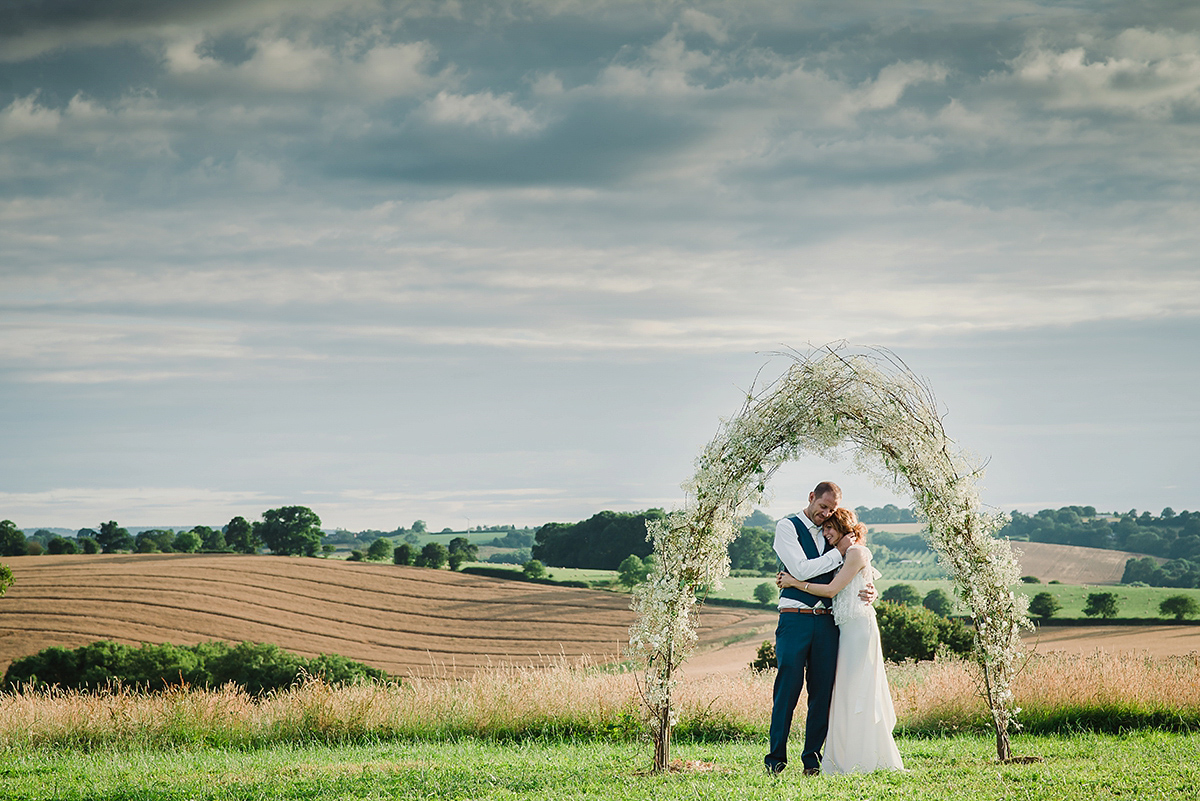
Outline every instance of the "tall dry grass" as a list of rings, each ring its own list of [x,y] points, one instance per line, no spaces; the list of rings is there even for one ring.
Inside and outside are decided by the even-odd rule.
[[[643,730],[636,674],[607,672],[586,664],[558,664],[549,668],[492,668],[467,679],[412,678],[397,684],[365,684],[336,688],[311,680],[257,699],[232,686],[214,690],[181,689],[152,694],[119,689],[98,693],[48,691],[0,693],[0,745],[99,745],[108,743],[250,745],[284,741],[480,737],[500,739],[639,736]],[[1014,686],[1023,721],[1032,732],[1086,729],[1115,730],[1145,726],[1200,729],[1200,654],[1168,658],[1100,652],[1087,656],[1054,654],[1032,658]],[[958,659],[889,666],[889,673],[901,734],[987,728],[986,711],[972,675],[972,664]],[[681,738],[762,737],[770,717],[772,674],[746,671],[685,680],[676,693]]]

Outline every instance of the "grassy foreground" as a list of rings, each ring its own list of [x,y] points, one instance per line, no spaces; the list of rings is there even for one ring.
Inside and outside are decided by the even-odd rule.
[[[701,763],[684,772],[665,776],[645,775],[651,751],[645,742],[543,741],[499,745],[471,737],[441,742],[385,742],[353,746],[279,745],[255,749],[191,748],[48,749],[13,747],[0,751],[0,799],[210,800],[223,799],[723,799],[757,801],[780,799],[901,799],[955,801],[998,799],[1194,799],[1200,796],[1200,734],[1141,732],[1124,736],[1087,734],[1049,737],[1016,737],[1017,753],[1045,757],[1042,763],[997,765],[990,738],[975,735],[898,741],[909,772],[808,778],[792,770],[772,779],[760,768],[764,742],[684,745],[675,749],[679,759]]]

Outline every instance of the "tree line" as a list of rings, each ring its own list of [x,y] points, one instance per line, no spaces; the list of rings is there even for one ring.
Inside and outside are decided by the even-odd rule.
[[[477,557],[477,546],[460,536],[447,547],[432,542],[421,548],[420,537],[429,533],[423,520],[393,531],[337,532],[325,538],[318,517],[309,507],[287,506],[265,511],[260,521],[250,522],[239,516],[220,528],[197,526],[187,531],[147,530],[134,535],[111,519],[94,529],[80,529],[76,538],[61,537],[41,529],[29,538],[9,520],[0,521],[0,557],[33,553],[193,552],[198,551],[255,553],[264,548],[275,554],[313,556],[332,552],[336,541],[360,545],[350,556],[351,560],[378,561],[390,559],[396,564],[456,567]],[[1090,506],[1069,506],[1028,515],[1015,511],[997,536],[1013,540],[1073,545],[1138,552],[1168,560],[1163,565],[1154,559],[1130,559],[1122,582],[1181,588],[1200,588],[1200,514],[1164,508],[1159,515],[1131,510],[1110,520]],[[646,522],[666,517],[662,508],[635,512],[603,511],[576,523],[549,522],[533,531],[503,525],[477,529],[500,533],[490,544],[506,550],[492,556],[493,561],[539,562],[544,565],[618,570],[629,555],[643,561],[653,549],[646,537]],[[767,576],[778,568],[773,546],[775,521],[757,509],[743,524],[739,536],[729,547],[731,570]],[[897,551],[929,550],[921,534],[871,533],[876,563],[886,565]],[[864,522],[914,522],[912,511],[889,505],[877,508],[857,507],[856,512]],[[405,540],[395,547],[393,539]]]

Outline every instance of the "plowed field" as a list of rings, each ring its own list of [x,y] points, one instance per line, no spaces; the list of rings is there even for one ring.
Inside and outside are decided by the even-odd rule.
[[[1143,554],[1076,546],[1029,542],[1013,542],[1013,548],[1018,551],[1022,574],[1036,576],[1044,582],[1056,580],[1066,584],[1095,585],[1106,585],[1119,584],[1123,575],[1126,562],[1130,559],[1144,556]],[[1166,560],[1156,559],[1160,563]]]
[[[306,656],[332,652],[401,675],[466,675],[483,666],[501,664],[531,665],[589,657],[606,662],[616,659],[627,641],[633,615],[626,595],[473,576],[449,571],[319,559],[263,556],[174,554],[6,557],[16,580],[0,603],[0,673],[15,659],[54,645],[76,647],[102,638],[135,645],[140,642],[190,644],[211,640],[267,642]],[[717,643],[774,620],[774,614],[711,606],[702,613],[701,645]]]

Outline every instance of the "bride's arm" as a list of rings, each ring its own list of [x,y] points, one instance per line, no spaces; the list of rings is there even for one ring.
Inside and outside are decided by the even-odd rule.
[[[784,572],[779,583],[783,587],[792,587],[817,596],[831,598],[848,585],[855,575],[867,564],[866,549],[859,547],[852,547],[847,552],[843,566],[834,577],[829,584],[823,584],[799,581]]]

